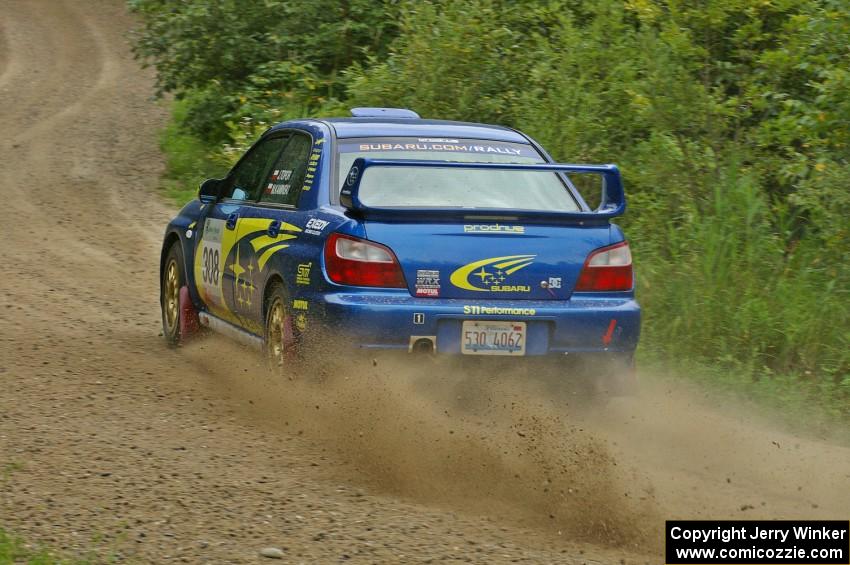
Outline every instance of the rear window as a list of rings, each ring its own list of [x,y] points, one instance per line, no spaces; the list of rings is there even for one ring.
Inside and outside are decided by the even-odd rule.
[[[579,208],[559,174],[546,172],[408,167],[397,168],[373,167],[365,171],[360,187],[360,198],[366,205],[380,207],[494,208],[515,210],[575,211]],[[394,138],[340,139],[338,181],[340,188],[356,158],[421,160],[458,162],[539,164],[545,162],[541,155],[529,144],[469,139],[421,138],[398,137]]]

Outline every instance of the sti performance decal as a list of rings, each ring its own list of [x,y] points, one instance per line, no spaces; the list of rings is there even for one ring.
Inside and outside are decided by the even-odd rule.
[[[471,291],[488,292],[531,292],[531,287],[527,285],[512,285],[510,279],[512,274],[532,264],[537,255],[515,255],[484,259],[470,263],[456,270],[451,274],[450,281],[455,287]]]
[[[310,274],[312,266],[312,262],[297,264],[296,279],[296,284],[301,285],[310,285]]]
[[[536,316],[536,310],[532,308],[495,307],[482,306],[476,305],[465,305],[462,312],[466,315],[508,315],[531,316]]]
[[[421,270],[417,270],[415,289],[415,295],[418,297],[438,297],[440,292],[440,274],[438,270]]]

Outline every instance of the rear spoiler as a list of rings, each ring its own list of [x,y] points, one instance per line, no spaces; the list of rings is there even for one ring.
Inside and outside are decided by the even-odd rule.
[[[354,161],[340,192],[340,204],[354,213],[364,217],[389,217],[400,219],[442,218],[455,216],[501,218],[519,216],[524,220],[583,222],[598,223],[623,214],[627,208],[619,170],[616,165],[548,164],[473,163],[421,160],[395,160],[359,158]],[[547,171],[557,173],[590,173],[602,175],[603,181],[602,196],[600,205],[595,211],[567,212],[530,210],[509,210],[501,208],[488,209],[444,208],[372,207],[365,204],[359,199],[359,189],[366,170],[372,167],[450,168],[467,169],[491,169],[512,171]]]

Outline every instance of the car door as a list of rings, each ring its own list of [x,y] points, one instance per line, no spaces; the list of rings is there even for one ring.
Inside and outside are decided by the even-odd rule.
[[[312,138],[304,132],[294,131],[289,137],[283,150],[266,173],[258,202],[244,206],[239,224],[238,276],[234,283],[234,303],[241,325],[253,333],[261,335],[263,331],[262,290],[274,264],[280,259],[280,253],[285,254],[303,235],[304,220],[303,213],[298,208],[298,203],[308,170],[308,162],[312,148]]]
[[[245,204],[258,200],[266,173],[278,156],[286,141],[286,137],[269,137],[261,140],[248,151],[221,183],[220,198],[215,204],[209,204],[201,223],[195,255],[194,270],[198,293],[210,313],[231,323],[238,324],[239,320],[234,307],[233,285],[239,275],[238,268],[240,261],[238,255],[238,229]]]

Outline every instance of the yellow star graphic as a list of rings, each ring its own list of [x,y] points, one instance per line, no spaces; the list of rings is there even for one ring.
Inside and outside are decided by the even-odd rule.
[[[486,277],[491,276],[491,274],[485,271],[484,267],[482,265],[481,271],[476,273],[472,273],[476,276],[479,276],[483,282],[485,281]]]
[[[240,251],[237,246],[237,253],[236,257],[230,267],[236,278],[238,283],[241,274],[245,272],[245,269],[241,266],[240,261]]]

